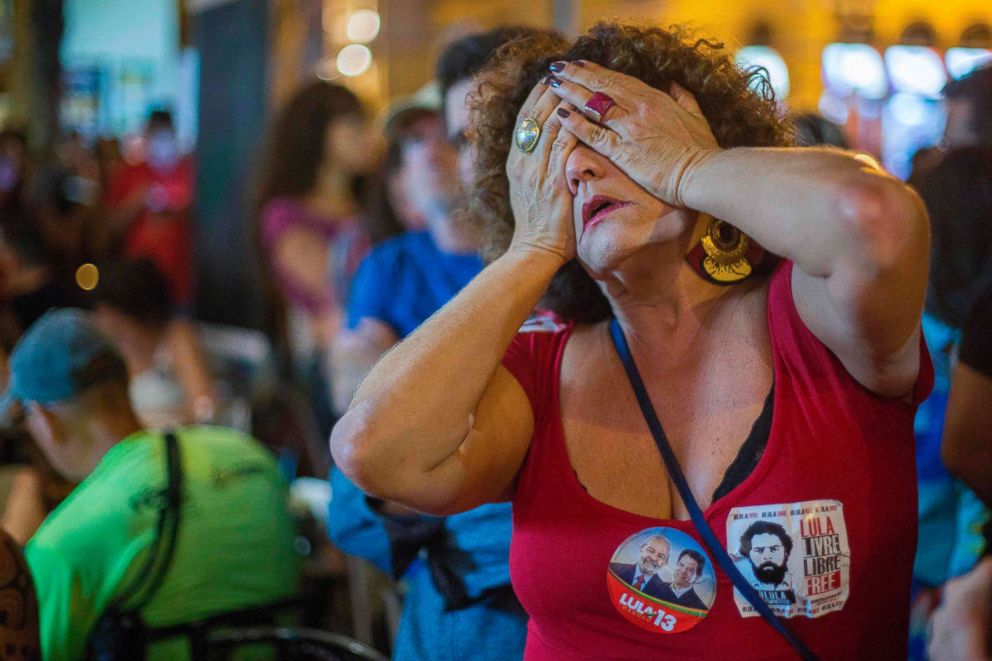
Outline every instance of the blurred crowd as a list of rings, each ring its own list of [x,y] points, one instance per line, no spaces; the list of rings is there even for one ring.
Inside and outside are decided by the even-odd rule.
[[[41,649],[52,659],[79,658],[94,645],[135,644],[121,614],[140,613],[152,658],[177,658],[176,630],[196,647],[196,632],[232,622],[262,626],[290,618],[300,626],[349,635],[396,659],[520,658],[527,621],[509,583],[510,505],[493,504],[447,518],[431,517],[367,496],[331,465],[326,439],[371,367],[482,271],[481,238],[458,214],[474,176],[467,94],[473,77],[494,50],[520,32],[505,28],[463,38],[446,48],[438,63],[436,81],[375,119],[347,87],[315,79],[274,115],[256,170],[250,228],[263,276],[260,284],[275,321],[267,333],[201,323],[194,318],[195,154],[182,153],[169,111],[151,111],[141,136],[87,140],[66,134],[48,159],[37,161],[18,129],[0,131],[0,383],[15,396],[0,442],[0,522],[15,556],[24,545],[41,612]],[[914,656],[948,658],[955,645],[987,645],[987,637],[964,643],[940,624],[972,618],[987,636],[992,600],[992,574],[981,531],[991,504],[992,317],[992,68],[948,85],[945,141],[916,155],[911,181],[931,215],[932,249],[924,331],[938,371],[934,392],[917,415],[920,531],[914,590]],[[847,147],[842,130],[816,115],[793,118],[797,144]],[[174,503],[175,456],[180,456],[184,508]]]

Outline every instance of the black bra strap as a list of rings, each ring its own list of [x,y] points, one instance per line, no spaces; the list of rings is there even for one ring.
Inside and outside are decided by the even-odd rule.
[[[625,337],[615,317],[610,324],[611,338],[636,396],[639,406],[663,459],[668,472],[689,512],[693,524],[719,565],[750,604],[773,628],[781,634],[805,661],[816,661],[817,657],[771,610],[754,588],[740,572],[706,520],[687,483],[676,456],[672,450],[642,381]]]

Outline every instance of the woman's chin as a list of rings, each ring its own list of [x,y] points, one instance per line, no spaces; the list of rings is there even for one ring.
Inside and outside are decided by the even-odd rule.
[[[597,246],[579,247],[577,255],[579,261],[592,278],[599,280],[607,279],[609,274],[616,271],[631,255],[636,254],[637,250],[633,250],[625,246],[609,245],[607,246]]]
[[[651,246],[652,242],[650,233],[633,231],[630,226],[616,225],[608,226],[604,223],[595,226],[581,235],[577,244],[577,254],[580,260],[593,277],[613,271],[630,258]]]

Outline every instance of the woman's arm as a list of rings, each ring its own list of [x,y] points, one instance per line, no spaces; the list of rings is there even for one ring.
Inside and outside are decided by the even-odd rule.
[[[34,467],[26,466],[17,470],[13,477],[7,503],[0,519],[0,525],[18,544],[23,545],[32,537],[46,517],[47,513],[45,509],[41,475]]]
[[[988,291],[975,302],[962,329],[958,364],[954,371],[946,410],[944,431],[941,446],[941,457],[947,467],[973,489],[988,507],[992,508],[992,347],[988,341],[992,330],[992,291]]]
[[[499,497],[509,486],[521,463],[534,427],[527,395],[499,362],[519,328],[537,304],[561,263],[553,255],[514,249],[486,268],[460,293],[415,332],[384,355],[358,389],[350,407],[331,433],[331,448],[336,464],[367,493],[430,513],[443,514],[460,511]]]
[[[332,344],[331,357],[327,371],[328,380],[331,385],[333,410],[339,414],[346,411],[362,381],[376,363],[398,340],[396,334],[389,326],[374,318],[363,318],[355,330],[341,329]]]
[[[987,507],[992,507],[992,378],[975,370],[962,362],[955,368],[947,405],[944,431],[941,443],[941,457],[948,469],[963,480],[979,497]]]
[[[337,465],[369,494],[439,515],[464,510],[504,495],[520,467],[533,432],[533,414],[523,389],[499,363],[519,328],[534,309],[558,269],[575,255],[575,239],[571,220],[572,202],[564,174],[565,161],[577,141],[568,133],[560,132],[559,101],[542,86],[537,86],[522,108],[519,116],[533,118],[544,127],[540,141],[531,154],[512,148],[507,164],[516,229],[510,249],[483,271],[460,293],[409,337],[385,354],[359,388],[349,409],[331,434],[331,448]]]
[[[576,112],[562,121],[568,130],[607,157],[667,204],[703,211],[731,223],[773,252],[795,262],[793,289],[797,307],[808,328],[841,359],[848,371],[865,386],[881,395],[908,395],[917,377],[919,325],[927,276],[929,237],[926,213],[919,199],[904,184],[856,159],[852,154],[836,150],[799,148],[719,148],[707,121],[692,95],[674,83],[670,95],[629,77],[586,62],[583,66],[560,63],[556,94],[581,108],[595,89],[608,93],[616,102],[597,126]]]
[[[852,376],[873,391],[886,396],[905,396],[913,389],[919,366],[919,328],[928,271],[929,235],[926,212],[918,197],[899,181],[862,163],[848,153],[824,149],[738,149],[711,151],[687,169],[679,187],[679,197],[688,207],[704,211],[735,225],[771,251],[795,262],[793,293],[800,316],[813,333],[838,356]]]
[[[188,409],[192,420],[199,422],[207,422],[213,419],[216,412],[216,396],[213,376],[210,371],[208,360],[204,352],[193,323],[185,319],[176,319],[171,322],[167,330],[167,338],[172,354],[177,376],[186,395]]]

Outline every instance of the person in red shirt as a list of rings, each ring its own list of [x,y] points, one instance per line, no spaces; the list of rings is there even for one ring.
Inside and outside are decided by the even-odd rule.
[[[194,172],[192,158],[182,153],[175,131],[171,114],[163,110],[155,110],[150,115],[144,132],[145,158],[139,162],[121,167],[112,178],[105,200],[108,210],[107,225],[102,229],[108,244],[121,243],[120,248],[129,259],[149,258],[166,278],[175,301],[180,308],[187,309],[191,306],[194,294],[191,213],[194,189]]]
[[[545,34],[506,45],[477,78],[471,136],[477,156],[471,211],[487,232],[489,265],[445,307],[378,361],[331,435],[332,452],[341,469],[371,494],[431,513],[444,514],[512,498],[511,578],[518,597],[530,616],[525,659],[785,659],[803,646],[820,659],[905,659],[916,520],[913,414],[932,384],[932,367],[919,331],[927,276],[928,222],[918,198],[900,181],[840,149],[794,148],[762,74],[739,70],[721,45],[681,30],[600,24],[573,42]],[[690,608],[635,590],[609,570],[611,563],[630,563],[641,541],[665,536],[676,559],[688,548],[707,560],[693,588],[707,609]],[[644,417],[654,411],[682,471],[668,472]],[[780,582],[758,590],[730,576],[749,572],[752,561],[773,581],[785,563]],[[619,337],[638,366],[647,396],[635,397]],[[524,323],[541,300],[557,312],[559,321]],[[702,511],[692,522],[686,492]]]

